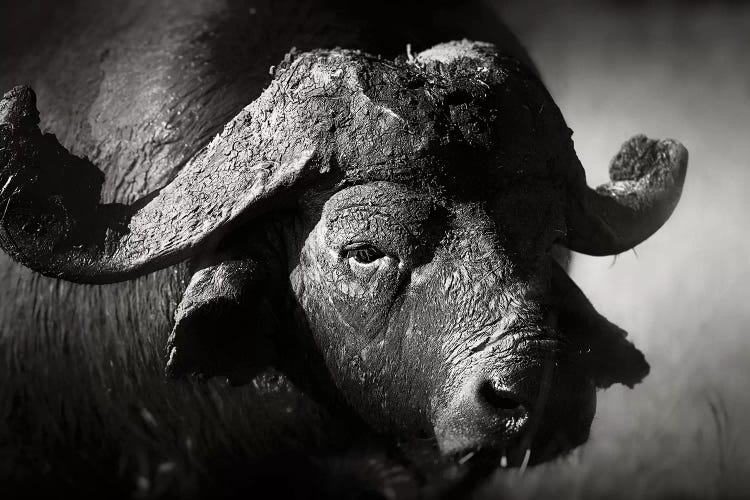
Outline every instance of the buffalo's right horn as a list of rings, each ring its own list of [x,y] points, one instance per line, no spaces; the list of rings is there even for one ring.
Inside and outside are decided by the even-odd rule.
[[[227,124],[222,132],[186,164],[171,183],[130,206],[99,203],[103,175],[92,163],[71,154],[50,134],[42,134],[38,127],[39,119],[34,91],[27,87],[16,87],[4,95],[0,103],[0,246],[22,264],[45,275],[83,283],[104,283],[126,280],[174,264],[187,258],[210,237],[219,237],[250,214],[266,208],[270,198],[309,174],[314,178],[316,169],[328,170],[325,161],[317,161],[314,131],[299,132],[300,122],[295,115],[274,101],[273,84],[261,96]]]
[[[572,250],[591,255],[613,255],[632,248],[646,239],[662,226],[670,216],[680,198],[687,168],[688,152],[679,142],[672,140],[653,140],[641,135],[632,138],[624,144],[609,166],[611,182],[591,190],[586,184],[583,169],[579,167],[580,176],[574,181],[573,196],[568,208],[568,233],[563,243]]]

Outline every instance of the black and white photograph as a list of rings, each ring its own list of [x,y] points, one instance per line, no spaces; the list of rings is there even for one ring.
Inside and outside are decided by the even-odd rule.
[[[3,0],[0,4],[0,499],[97,498],[132,500],[197,499],[717,499],[750,497],[750,78],[750,1],[720,0]]]

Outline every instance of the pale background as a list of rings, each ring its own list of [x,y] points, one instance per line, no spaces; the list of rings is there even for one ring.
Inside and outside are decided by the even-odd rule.
[[[498,2],[498,10],[530,52],[574,133],[575,144],[592,186],[607,181],[607,165],[623,141],[636,133],[681,140],[691,155],[682,201],[670,221],[652,238],[617,259],[576,256],[571,274],[601,313],[626,330],[651,363],[651,375],[633,390],[617,386],[601,393],[589,443],[566,459],[519,473],[499,474],[483,493],[522,498],[551,497],[750,497],[750,331],[750,167],[750,2],[701,3],[697,2]]]

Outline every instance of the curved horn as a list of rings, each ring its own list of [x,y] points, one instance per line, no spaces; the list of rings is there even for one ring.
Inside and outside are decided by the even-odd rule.
[[[628,250],[645,240],[663,225],[670,216],[680,198],[687,168],[688,152],[679,142],[672,140],[653,140],[639,134],[626,142],[612,161],[609,168],[611,182],[600,186],[594,190],[587,187],[584,176],[580,176],[574,189],[579,193],[568,208],[568,234],[562,243],[572,250],[591,255],[612,255]]]
[[[129,206],[99,203],[103,175],[92,163],[71,154],[61,146],[53,135],[40,133],[35,93],[28,87],[16,87],[4,95],[0,103],[0,246],[19,262],[45,275],[83,283],[104,283],[126,280],[174,264],[187,258],[210,236],[220,236],[247,216],[248,208],[261,211],[273,192],[275,198],[279,190],[297,182],[298,178],[314,171],[314,125],[300,123],[299,115],[279,104],[273,93],[279,86],[272,84],[261,96],[226,125],[222,133],[188,162],[170,184]]]

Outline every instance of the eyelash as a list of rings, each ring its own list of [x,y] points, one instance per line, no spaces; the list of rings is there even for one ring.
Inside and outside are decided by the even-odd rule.
[[[344,250],[344,256],[348,259],[353,258],[357,263],[365,265],[369,264],[385,256],[383,252],[371,245],[363,245],[356,247]]]

